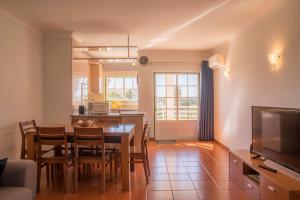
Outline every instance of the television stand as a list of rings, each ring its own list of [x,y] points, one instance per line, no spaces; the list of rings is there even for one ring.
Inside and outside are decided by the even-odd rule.
[[[251,159],[256,154],[252,154],[247,150],[231,150],[229,154],[229,175],[231,179],[237,183],[241,188],[251,199],[260,200],[300,200],[300,182],[297,178],[297,176],[290,176],[282,172],[282,170],[278,169],[277,174],[264,169],[260,168],[259,165],[265,164],[270,167],[274,167],[267,164],[268,161],[263,161],[259,159]]]

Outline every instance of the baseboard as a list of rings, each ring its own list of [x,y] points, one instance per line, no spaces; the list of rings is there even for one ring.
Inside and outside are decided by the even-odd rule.
[[[226,145],[219,141],[215,139],[213,140],[225,149],[227,150],[231,149],[230,148],[226,146]]]

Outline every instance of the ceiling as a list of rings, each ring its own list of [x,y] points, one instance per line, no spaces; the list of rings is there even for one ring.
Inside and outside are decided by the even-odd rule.
[[[137,45],[139,49],[145,49],[149,48],[154,49],[211,49],[224,42],[231,39],[234,35],[262,14],[266,13],[276,4],[282,0],[0,0],[0,5],[8,9],[16,15],[31,23],[34,26],[44,32],[51,32],[72,31],[74,39],[83,45],[127,45],[127,35],[130,34],[130,45]]]

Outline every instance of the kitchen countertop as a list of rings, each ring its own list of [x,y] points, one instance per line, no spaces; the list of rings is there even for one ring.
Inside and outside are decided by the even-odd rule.
[[[118,116],[144,116],[145,114],[144,112],[134,111],[122,111],[124,112],[116,113],[101,114],[97,114],[87,113],[82,115],[82,114],[75,113],[71,114],[71,117],[81,117],[79,116],[86,117],[94,117],[111,116],[111,117]]]

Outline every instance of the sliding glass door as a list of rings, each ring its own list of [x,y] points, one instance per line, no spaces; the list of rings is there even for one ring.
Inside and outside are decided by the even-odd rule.
[[[157,140],[166,140],[189,139],[195,139],[197,136],[197,124],[199,112],[199,73],[155,73],[155,136]]]

